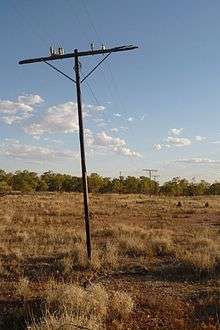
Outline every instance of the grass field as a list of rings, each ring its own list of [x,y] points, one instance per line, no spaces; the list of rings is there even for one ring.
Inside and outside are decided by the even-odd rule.
[[[0,272],[1,279],[0,304],[0,329],[116,329],[220,329],[220,197],[191,197],[187,198],[151,197],[143,195],[90,195],[93,254],[91,264],[86,261],[85,249],[84,226],[82,218],[82,195],[72,193],[49,194],[9,195],[0,198]]]

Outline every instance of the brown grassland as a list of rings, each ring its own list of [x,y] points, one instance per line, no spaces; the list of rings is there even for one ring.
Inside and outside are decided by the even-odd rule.
[[[92,261],[87,263],[85,253],[84,225],[82,218],[82,195],[78,193],[43,193],[39,194],[1,196],[0,201],[0,329],[29,329],[33,330],[70,329],[220,329],[220,197],[151,197],[144,195],[90,194],[93,252]]]

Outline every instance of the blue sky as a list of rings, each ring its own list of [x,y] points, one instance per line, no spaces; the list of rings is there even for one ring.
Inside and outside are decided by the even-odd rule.
[[[131,52],[113,54],[88,80],[82,87],[83,98],[88,172],[96,172],[108,176],[118,176],[120,171],[125,175],[143,175],[142,168],[154,168],[159,170],[161,181],[177,176],[199,179],[203,178],[211,181],[220,179],[220,130],[219,126],[220,112],[220,47],[219,43],[220,27],[219,15],[220,2],[216,0],[209,1],[201,0],[196,1],[128,0],[109,1],[105,0],[50,0],[46,1],[8,0],[0,3],[1,68],[0,119],[0,152],[1,168],[12,171],[25,168],[39,172],[51,170],[75,174],[80,174],[80,170],[76,99],[74,85],[44,64],[18,65],[18,60],[47,55],[50,45],[63,46],[66,52],[71,52],[75,47],[85,51],[93,41],[98,49],[102,43],[109,47],[126,44],[138,45],[139,49]],[[98,57],[82,58],[82,76],[99,61]],[[73,60],[53,63],[68,74],[73,75]]]

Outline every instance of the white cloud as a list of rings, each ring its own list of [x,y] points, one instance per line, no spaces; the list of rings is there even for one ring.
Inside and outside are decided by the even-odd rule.
[[[106,108],[104,106],[98,105],[100,106],[94,106],[93,109],[98,112],[101,112],[105,110]]]
[[[173,128],[168,131],[169,136],[162,141],[165,141],[167,143],[160,143],[156,144],[153,146],[155,150],[159,151],[164,148],[179,147],[183,147],[188,146],[192,144],[192,141],[188,138],[180,136],[178,136],[182,133],[183,129],[184,128]],[[204,139],[203,138],[199,136],[196,137]]]
[[[220,144],[220,141],[213,141],[212,144]]]
[[[135,119],[133,117],[129,117],[127,120],[129,122],[131,122]]]
[[[32,111],[33,109],[33,108],[26,104],[12,101],[8,100],[1,100],[0,103],[0,109],[1,113],[9,115],[14,115],[17,113],[22,112],[27,113]]]
[[[112,137],[108,135],[103,131],[103,132],[97,134],[95,138],[95,143],[96,145],[105,146],[125,146],[126,144],[124,140],[117,137],[117,138]]]
[[[24,127],[25,132],[29,134],[34,136],[38,136],[42,135],[46,133],[66,133],[78,131],[78,123],[77,104],[73,102],[68,102],[50,107],[47,109],[46,113],[43,113],[39,119],[32,123],[28,126]]]
[[[104,106],[100,105],[94,106],[96,105],[87,104],[89,105],[83,105],[85,109],[86,106],[87,110],[91,110],[95,112],[102,112],[107,108]]]
[[[199,142],[205,141],[206,139],[206,137],[203,137],[199,135],[197,135],[196,137],[195,135],[195,140]]]
[[[154,147],[154,149],[158,151],[162,149],[162,145],[160,144],[156,144],[152,147]]]
[[[189,159],[181,159],[174,161],[177,163],[196,164],[220,164],[220,160],[216,160],[205,158],[191,158]]]
[[[24,131],[29,134],[36,138],[37,137],[47,133],[63,133],[78,132],[78,112],[77,103],[73,102],[64,103],[49,107],[39,118],[35,118],[29,125],[24,127]],[[89,105],[83,104],[83,117],[93,115],[95,114],[92,112],[97,112],[104,111],[105,107],[101,106],[94,106],[90,104]],[[95,119],[98,123],[98,125],[106,125],[101,117]]]
[[[133,151],[127,147],[120,146],[118,147],[114,147],[113,151],[114,150],[117,153],[121,155],[132,157],[136,157],[140,158],[142,157],[141,154],[135,151]]]
[[[45,101],[41,98],[41,96],[33,94],[28,95],[27,93],[26,95],[18,96],[18,102],[21,103],[26,104],[32,106],[39,104]]]
[[[187,138],[180,137],[168,136],[168,138],[166,140],[171,146],[182,147],[191,145],[191,140]]]
[[[159,151],[166,148],[170,148],[172,146],[168,144],[156,144],[152,147],[156,150]]]
[[[34,110],[34,106],[39,104],[39,103],[43,102],[43,99],[38,95],[31,94],[29,95],[23,96],[19,96],[17,101],[5,100],[0,100],[0,121],[1,121],[9,125],[10,125],[16,122],[20,122],[24,120],[25,119],[29,118]]]
[[[119,113],[114,113],[113,116],[117,117],[121,117],[121,114]]]
[[[15,102],[7,100],[0,100],[0,120],[10,125],[15,122],[19,122],[29,117],[33,110],[33,108],[28,105],[24,104],[20,104],[19,102]]]
[[[178,136],[182,133],[183,129],[184,128],[173,128],[169,130],[169,134],[171,135]]]
[[[141,157],[140,153],[134,151],[127,147],[125,140],[122,139],[118,137],[113,137],[109,135],[105,132],[103,131],[99,133],[95,134],[92,133],[91,130],[87,129],[86,131],[85,129],[85,139],[86,143],[89,148],[89,150],[94,152],[95,150],[100,152],[103,154],[115,153],[126,156],[133,157]]]
[[[13,158],[29,160],[37,161],[48,160],[46,161],[55,160],[70,159],[77,158],[78,154],[75,152],[71,150],[59,150],[46,147],[38,146],[23,144],[18,141],[16,141],[5,139],[0,145],[0,155],[9,157]]]

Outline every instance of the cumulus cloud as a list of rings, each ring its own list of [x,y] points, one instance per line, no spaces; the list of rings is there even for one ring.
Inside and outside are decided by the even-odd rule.
[[[195,135],[195,140],[199,142],[205,141],[206,139],[207,138],[199,135],[197,135],[196,137]]]
[[[171,146],[182,147],[191,145],[191,140],[187,138],[180,137],[168,136],[168,138],[166,140]]]
[[[103,153],[108,154],[109,152],[131,157],[141,157],[141,154],[137,152],[130,149],[126,144],[125,140],[118,137],[113,137],[109,135],[105,132],[104,131],[94,134],[93,134],[91,130],[87,129],[86,131],[85,129],[85,138],[87,146],[93,151],[96,150],[96,151],[100,151]]]
[[[95,143],[96,145],[105,146],[125,146],[126,144],[124,140],[117,137],[116,138],[112,137],[103,131],[104,132],[98,133],[95,137]]]
[[[159,151],[163,149],[167,149],[171,148],[171,145],[169,144],[156,144],[152,147],[157,151]]]
[[[163,146],[160,144],[156,144],[152,147],[154,147],[154,149],[158,151],[161,150]]]
[[[169,130],[169,134],[171,135],[178,136],[182,133],[183,129],[184,128],[173,128]]]
[[[27,93],[26,95],[18,96],[18,102],[24,104],[26,104],[32,106],[42,103],[44,101],[41,96],[33,94],[28,95]]]
[[[181,159],[174,161],[177,163],[194,164],[204,164],[202,165],[209,164],[220,164],[220,160],[216,160],[205,158],[191,158],[187,159]]]
[[[158,143],[153,145],[153,148],[158,151],[162,150],[160,149],[175,147],[183,147],[188,146],[192,144],[192,141],[188,138],[180,136],[183,130],[183,128],[173,128],[168,131],[169,136],[163,140],[166,143]],[[203,138],[201,137],[199,136],[199,138]]]
[[[133,117],[129,117],[127,120],[129,122],[131,122],[135,119]]]
[[[60,104],[49,107],[44,113],[42,113],[40,117],[36,118],[28,125],[24,127],[24,131],[29,134],[36,138],[44,134],[57,133],[63,133],[78,132],[78,116],[77,103],[73,102],[66,102],[61,104]],[[105,107],[101,106],[94,106],[90,104],[89,105],[83,104],[83,117],[89,116],[93,114],[93,112],[97,112],[104,111]],[[102,118],[98,118],[99,122],[104,124]]]
[[[113,116],[117,117],[121,117],[121,114],[119,113],[114,113]]]
[[[66,133],[78,131],[78,121],[77,108],[77,104],[73,102],[68,102],[50,107],[36,120],[28,126],[24,127],[25,132],[33,136],[38,136],[42,135],[46,133]]]
[[[54,160],[71,159],[79,157],[77,153],[72,151],[73,150],[60,150],[47,147],[37,146],[25,144],[23,144],[16,140],[10,139],[5,139],[0,145],[0,155],[5,156],[12,158],[22,159],[35,161],[48,160],[46,161]]]
[[[6,100],[0,100],[0,120],[5,123],[9,125],[13,124],[14,123],[23,121],[25,119],[29,118],[32,114],[34,110],[34,107],[44,101],[43,100],[39,95],[30,94],[30,95],[19,96],[17,100],[16,101]]]
[[[126,147],[120,146],[118,147],[113,147],[115,148],[113,150],[117,153],[121,155],[132,157],[136,157],[140,158],[142,157],[141,154],[135,151],[132,151],[130,148]]]
[[[106,109],[105,106],[97,105],[99,106],[89,105],[88,107],[93,110],[97,112],[102,112]]]

